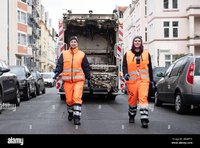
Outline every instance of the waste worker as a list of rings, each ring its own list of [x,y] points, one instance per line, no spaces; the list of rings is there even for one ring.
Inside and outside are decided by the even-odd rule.
[[[148,50],[144,50],[144,49],[141,36],[135,36],[133,40],[131,50],[127,51],[124,56],[123,61],[123,71],[124,79],[126,80],[126,84],[128,89],[128,100],[129,108],[128,112],[129,118],[129,123],[134,123],[135,121],[135,116],[137,112],[137,106],[138,104],[139,108],[141,116],[141,124],[143,128],[147,128],[148,126],[149,121],[148,104],[148,97],[149,87],[150,83],[153,83],[153,78],[152,69],[151,58],[149,53]]]
[[[81,110],[82,104],[82,97],[84,84],[85,78],[87,79],[88,83],[88,87],[90,87],[90,68],[88,60],[85,53],[84,52],[79,50],[78,47],[78,39],[76,36],[72,36],[69,40],[69,42],[70,46],[68,50],[64,50],[61,54],[58,60],[55,71],[54,70],[55,74],[54,78],[57,78],[62,72],[62,79],[64,82],[64,88],[66,97],[66,101],[68,114],[68,120],[71,121],[73,120],[75,125],[80,125]]]

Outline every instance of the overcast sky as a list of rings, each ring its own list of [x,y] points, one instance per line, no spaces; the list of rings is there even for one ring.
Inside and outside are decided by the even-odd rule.
[[[112,13],[112,12],[116,7],[117,6],[129,6],[127,5],[131,4],[132,0],[42,0],[42,6],[43,4],[45,8],[46,9],[44,10],[49,12],[49,18],[53,19],[52,20],[52,27],[56,29],[57,32],[58,30],[58,20],[63,17],[62,16],[63,12],[66,12],[66,8],[68,10],[72,10],[72,13],[88,13],[89,10],[93,10],[94,13]]]

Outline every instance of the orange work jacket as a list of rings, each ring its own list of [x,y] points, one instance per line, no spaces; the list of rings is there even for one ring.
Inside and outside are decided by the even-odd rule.
[[[128,73],[130,76],[129,81],[126,81],[129,83],[134,82],[138,80],[141,80],[143,82],[148,82],[148,83],[150,82],[149,73],[148,65],[149,63],[149,54],[147,50],[144,50],[142,54],[140,56],[140,64],[137,64],[136,61],[136,57],[134,53],[130,50],[131,51],[128,51],[126,56],[127,62]]]
[[[85,55],[85,53],[81,51],[76,48],[77,49],[73,49],[73,51],[69,49],[70,50],[64,51],[63,52],[63,66],[62,79],[67,82],[72,82],[72,83],[74,82],[83,81],[85,80],[85,76],[82,68],[82,62]]]

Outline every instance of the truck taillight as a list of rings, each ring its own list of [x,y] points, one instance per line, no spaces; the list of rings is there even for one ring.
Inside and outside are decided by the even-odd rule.
[[[60,89],[61,85],[61,81],[58,80],[56,84],[56,89]]]
[[[193,62],[189,67],[187,75],[187,81],[189,84],[193,84],[194,76],[194,70],[195,66]]]

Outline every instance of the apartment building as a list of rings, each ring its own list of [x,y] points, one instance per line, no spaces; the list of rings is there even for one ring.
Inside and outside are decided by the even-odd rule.
[[[127,9],[124,14],[124,42],[126,50],[130,49],[132,42],[133,37],[136,35],[141,35],[143,39],[145,48],[149,49],[152,58],[152,62],[154,66],[168,66],[176,59],[186,54],[191,53],[194,55],[200,55],[200,26],[200,9],[200,5],[199,0],[190,0],[192,1],[184,0],[134,0]]]
[[[54,68],[55,70],[56,58],[56,31],[52,28],[51,27],[51,23],[49,21],[48,12],[45,12],[45,9],[43,5],[41,5],[41,15],[40,24],[39,22],[41,29],[41,40],[40,38],[41,49],[39,54],[40,58],[40,71],[45,72],[49,72],[53,71]]]
[[[0,14],[1,23],[0,26],[1,33],[0,34],[1,39],[0,46],[0,59],[4,60],[8,65],[26,65],[30,69],[42,71],[52,71],[53,68],[55,68],[55,60],[56,56],[55,52],[56,44],[56,34],[55,30],[48,25],[49,19],[44,19],[44,24],[43,30],[47,31],[41,31],[41,23],[42,17],[45,17],[42,12],[41,0],[1,0],[0,10],[2,10]],[[44,39],[46,45],[42,50],[42,45],[44,45]],[[46,35],[46,38],[41,38]],[[44,69],[45,65],[47,68]],[[46,61],[45,63],[42,61]]]

